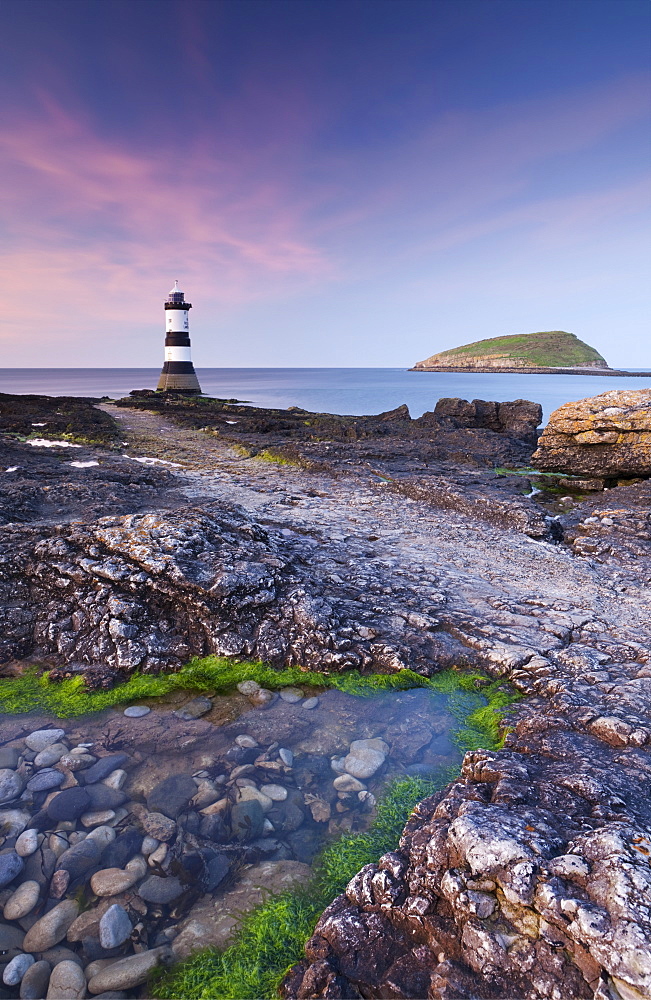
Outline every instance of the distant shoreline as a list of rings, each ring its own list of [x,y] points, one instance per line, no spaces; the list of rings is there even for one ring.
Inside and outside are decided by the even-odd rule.
[[[411,367],[408,371],[431,373],[444,372],[470,374],[478,373],[491,374],[559,374],[597,376],[628,377],[640,377],[647,378],[651,377],[651,371],[634,371],[590,368],[522,367],[470,367],[435,366],[427,368],[423,367]]]

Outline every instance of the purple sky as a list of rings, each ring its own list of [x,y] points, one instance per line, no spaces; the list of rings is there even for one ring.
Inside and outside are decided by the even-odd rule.
[[[649,367],[649,46],[651,6],[632,0],[179,0],[5,0],[0,48],[2,201],[0,254],[5,292],[0,333],[8,366],[158,366],[162,355],[164,298],[177,276],[190,301],[194,360],[198,366],[407,366],[439,350],[485,337],[547,329],[568,329],[598,348],[612,365]]]

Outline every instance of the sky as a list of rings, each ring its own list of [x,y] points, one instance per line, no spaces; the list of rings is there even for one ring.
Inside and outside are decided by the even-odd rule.
[[[177,277],[189,300],[193,358],[197,367],[405,367],[446,348],[503,334],[566,329],[597,348],[612,366],[651,367],[649,280],[649,53],[651,5],[640,0],[41,0],[4,0],[0,66],[0,266],[4,290],[0,327],[4,363],[11,367],[156,367],[162,359],[165,297]]]

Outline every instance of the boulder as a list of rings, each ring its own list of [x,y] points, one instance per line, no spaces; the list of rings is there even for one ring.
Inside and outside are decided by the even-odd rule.
[[[651,475],[651,389],[635,390],[615,390],[582,400],[565,404],[554,411],[538,443],[538,448],[532,457],[532,464],[538,469],[592,477],[630,477]]]

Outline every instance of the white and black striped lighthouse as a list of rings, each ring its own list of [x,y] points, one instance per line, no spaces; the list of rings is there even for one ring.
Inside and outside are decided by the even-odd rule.
[[[170,292],[164,305],[166,319],[165,360],[156,391],[167,391],[188,394],[201,394],[201,389],[192,363],[189,330],[189,311],[193,306],[184,300],[184,292],[179,289],[177,280],[174,287]]]

